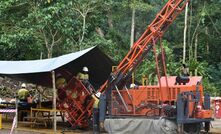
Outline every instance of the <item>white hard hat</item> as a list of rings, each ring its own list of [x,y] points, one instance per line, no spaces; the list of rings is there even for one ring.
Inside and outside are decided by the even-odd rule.
[[[98,92],[94,95],[99,98],[100,98],[101,92]]]
[[[130,83],[130,88],[134,88],[136,86],[133,82],[131,85]]]
[[[21,87],[24,88],[26,88],[26,84],[24,83],[22,83]]]
[[[83,67],[83,69],[81,69],[85,72],[88,72],[89,71],[87,67]]]

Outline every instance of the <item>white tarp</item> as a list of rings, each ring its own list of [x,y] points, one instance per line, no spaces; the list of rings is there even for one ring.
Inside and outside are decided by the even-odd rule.
[[[37,60],[18,61],[0,61],[0,74],[17,74],[34,73],[45,72],[49,72],[66,64],[76,59],[93,49],[95,47],[92,47],[87,49],[73,53],[68,54],[54,58],[49,59]]]

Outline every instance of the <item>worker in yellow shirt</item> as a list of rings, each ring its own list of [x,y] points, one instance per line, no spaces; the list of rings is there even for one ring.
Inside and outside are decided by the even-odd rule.
[[[24,82],[21,86],[21,90],[20,88],[17,93],[19,102],[18,105],[19,103],[19,109],[18,107],[19,114],[21,110],[25,110],[30,109],[30,105],[28,103],[28,97],[30,97],[30,93],[29,92],[26,88],[26,84]],[[19,115],[19,120],[24,120],[24,117],[27,117],[27,112],[21,112],[20,117]]]
[[[89,81],[89,74],[88,73],[89,71],[87,67],[83,67],[82,72],[79,72],[76,77],[78,79],[81,81],[90,93],[95,93],[94,87],[93,87]]]
[[[58,94],[58,98],[61,102],[62,101],[67,97],[65,89],[64,89],[67,84],[66,79],[59,73],[57,74],[56,75],[56,80],[55,84],[57,89]]]
[[[30,96],[29,92],[26,88],[26,84],[24,83],[21,85],[21,89],[18,90],[18,98],[20,102],[27,102],[27,98]]]
[[[99,101],[101,93],[102,92],[97,92],[94,96],[94,93],[92,96],[94,100],[93,109],[93,133],[95,134],[99,133],[100,129],[99,128]]]
[[[83,67],[82,72],[79,72],[77,75],[77,79],[81,80],[82,81],[89,81],[89,77],[88,72],[89,71],[87,67]]]
[[[63,77],[62,76],[59,72],[56,76],[56,81],[55,85],[56,83],[56,88],[59,89],[60,89],[64,88],[67,84],[66,79]]]

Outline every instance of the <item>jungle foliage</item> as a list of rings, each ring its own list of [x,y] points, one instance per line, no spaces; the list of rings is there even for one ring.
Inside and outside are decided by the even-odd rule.
[[[91,46],[97,45],[116,62],[120,62],[130,49],[130,37],[132,9],[136,10],[135,21],[135,40],[139,38],[147,26],[154,18],[161,8],[166,2],[166,0],[122,0],[43,0],[0,0],[0,54],[1,60],[29,60],[38,59],[42,56],[44,58],[49,58],[72,52],[78,51]],[[200,75],[204,77],[204,81],[205,89],[213,95],[221,95],[221,0],[192,0],[189,5],[188,17],[187,46],[187,64],[189,67],[192,75]],[[163,43],[166,53],[166,63],[168,75],[178,75],[182,60],[183,44],[184,11],[174,22],[163,37]],[[138,81],[143,76],[148,76],[150,84],[156,76],[154,54],[151,52],[139,67],[135,73]]]

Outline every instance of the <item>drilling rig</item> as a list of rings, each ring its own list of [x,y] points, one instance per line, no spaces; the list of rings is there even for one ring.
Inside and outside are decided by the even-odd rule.
[[[127,88],[126,84],[131,77],[133,72],[151,50],[153,50],[156,54],[156,46],[158,41],[162,39],[163,35],[179,14],[182,12],[189,0],[168,0],[168,1],[142,35],[133,45],[131,49],[124,58],[110,75],[109,79],[102,85],[98,91],[102,93],[100,100],[100,121],[102,125],[104,122],[105,130],[111,133],[116,133],[120,131],[124,131],[125,126],[129,126],[132,133],[135,129],[139,133],[138,129],[142,129],[143,133],[148,132],[152,133],[145,126],[145,122],[152,122],[157,124],[161,124],[157,121],[164,119],[164,121],[171,121],[179,132],[199,132],[203,125],[206,132],[210,130],[210,122],[212,120],[212,112],[210,108],[210,99],[209,95],[204,95],[202,81],[202,77],[195,76],[190,78],[185,84],[175,85],[176,80],[176,76],[168,76],[165,74],[162,78],[159,74],[158,59],[155,57],[158,77],[158,85],[150,86],[140,86],[130,89]],[[81,82],[75,78],[73,78],[64,90],[71,89],[71,92],[64,101],[59,103],[58,107],[64,111],[66,111],[66,117],[72,126],[77,126],[86,127],[90,124],[88,123],[92,113],[93,100],[91,96],[93,93],[88,91],[86,87]],[[75,98],[71,97],[74,92],[82,94]],[[136,122],[136,121],[141,123],[135,127],[130,127],[135,125],[130,122]],[[68,108],[62,107],[64,103],[69,104]],[[163,69],[165,73],[166,71],[165,63]],[[145,129],[138,127],[143,125]],[[162,60],[165,61],[164,56],[162,56]],[[162,134],[162,131],[158,132]],[[126,125],[119,125],[124,124]]]

